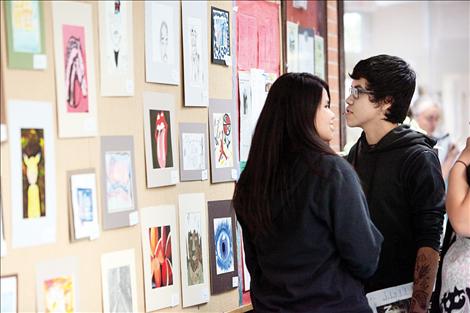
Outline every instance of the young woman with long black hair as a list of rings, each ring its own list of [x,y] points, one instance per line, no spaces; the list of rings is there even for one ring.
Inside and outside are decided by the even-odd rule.
[[[288,73],[279,77],[271,87],[254,132],[247,164],[236,185],[233,200],[233,205],[243,230],[246,264],[251,275],[251,299],[256,312],[345,312],[354,313],[371,312],[365,297],[361,281],[373,274],[377,266],[382,237],[370,220],[366,201],[358,179],[352,167],[329,147],[328,142],[332,140],[334,114],[330,109],[330,98],[328,85],[318,77],[305,73]]]

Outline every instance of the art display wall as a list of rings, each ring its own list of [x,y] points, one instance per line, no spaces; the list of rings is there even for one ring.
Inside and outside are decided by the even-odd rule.
[[[1,120],[2,124],[0,206],[2,311],[138,312],[219,312],[232,310],[246,302],[249,288],[249,276],[244,263],[240,230],[230,203],[234,187],[249,153],[252,132],[272,82],[282,73],[281,4],[275,1],[260,2],[250,11],[250,1],[164,1],[142,2],[115,1],[101,2],[77,1],[61,2],[9,1],[1,4]],[[253,49],[258,51],[253,60],[248,59]],[[278,27],[269,28],[277,20]]]

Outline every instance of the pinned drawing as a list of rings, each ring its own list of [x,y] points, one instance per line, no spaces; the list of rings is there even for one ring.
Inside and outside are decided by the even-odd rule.
[[[106,187],[106,193],[108,208],[108,212],[111,213],[126,211],[133,209],[133,188],[132,184],[133,180],[132,175],[132,163],[130,151],[111,151],[106,152],[105,159]]]
[[[173,268],[172,257],[171,234],[170,225],[165,226],[155,227],[149,228],[150,258],[152,289],[169,286],[173,285]]]
[[[215,249],[216,271],[217,275],[218,275],[234,271],[234,262],[232,230],[231,217],[225,218],[214,218],[214,241]]]
[[[211,35],[212,57],[212,63],[226,65],[226,58],[230,56],[230,29],[229,12],[218,8],[212,7],[211,10]]]
[[[216,168],[233,167],[233,156],[232,133],[232,126],[231,117],[229,113],[214,113],[213,118],[214,138],[212,139],[214,142],[214,148],[213,152],[215,156]]]
[[[173,167],[173,157],[171,135],[171,128],[170,111],[164,110],[150,110],[150,127],[152,134],[152,154],[153,168],[156,169],[164,168]]]

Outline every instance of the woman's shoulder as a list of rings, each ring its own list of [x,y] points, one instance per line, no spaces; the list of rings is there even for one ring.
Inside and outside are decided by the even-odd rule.
[[[336,154],[332,155],[323,154],[321,155],[313,155],[309,157],[305,160],[305,164],[315,172],[320,173],[324,176],[348,174],[354,174],[354,170],[350,164],[342,157]]]

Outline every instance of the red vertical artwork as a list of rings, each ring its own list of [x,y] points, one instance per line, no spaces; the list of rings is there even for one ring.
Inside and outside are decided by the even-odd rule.
[[[237,1],[238,12],[237,10],[237,48],[238,52],[237,59],[237,66],[238,70],[248,70],[251,68],[257,68],[262,69],[266,72],[279,74],[280,68],[280,40],[279,17],[279,4],[266,1],[244,1]]]

